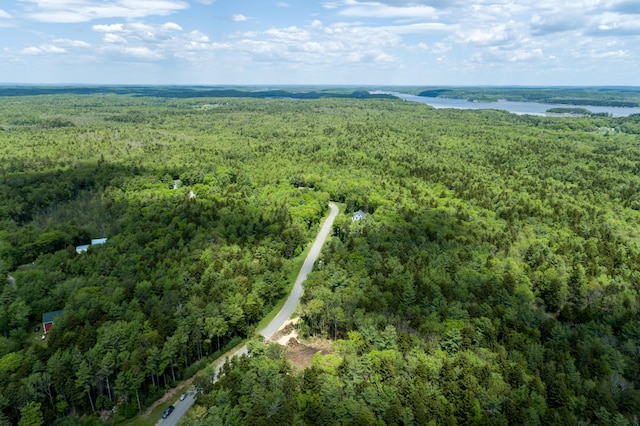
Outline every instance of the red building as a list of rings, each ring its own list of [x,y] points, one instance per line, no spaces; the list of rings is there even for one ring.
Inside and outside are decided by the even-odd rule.
[[[63,310],[57,310],[59,311],[48,312],[42,315],[43,331],[46,335],[49,332],[54,323],[54,319],[62,314]]]

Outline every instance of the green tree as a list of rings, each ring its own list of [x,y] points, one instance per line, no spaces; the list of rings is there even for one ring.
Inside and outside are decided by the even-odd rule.
[[[36,402],[28,402],[20,411],[21,416],[18,425],[21,426],[40,426],[44,424],[44,419],[41,410],[41,404]]]

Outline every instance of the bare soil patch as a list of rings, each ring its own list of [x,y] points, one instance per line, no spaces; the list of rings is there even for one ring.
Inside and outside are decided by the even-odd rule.
[[[311,366],[311,362],[314,355],[319,352],[325,355],[331,353],[330,344],[332,343],[328,340],[320,339],[301,340],[297,332],[296,325],[299,319],[298,317],[288,321],[272,336],[271,341],[286,347],[287,358],[291,361],[295,371],[301,371]]]

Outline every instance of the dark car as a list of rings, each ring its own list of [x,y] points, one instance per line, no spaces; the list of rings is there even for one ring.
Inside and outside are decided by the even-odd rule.
[[[173,411],[175,408],[174,406],[170,406],[164,410],[162,414],[162,417],[163,419],[168,417]]]

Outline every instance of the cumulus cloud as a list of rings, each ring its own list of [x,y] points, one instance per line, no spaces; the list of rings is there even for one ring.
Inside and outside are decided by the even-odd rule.
[[[32,5],[29,12],[25,16],[30,19],[41,22],[66,23],[73,23],[86,22],[98,19],[117,18],[126,18],[130,19],[151,16],[166,16],[188,8],[189,4],[182,0],[116,0],[108,2],[96,0],[21,0]]]
[[[107,46],[102,48],[102,52],[110,56],[115,60],[130,61],[153,62],[164,59],[164,57],[162,53],[144,46],[125,46],[115,45],[113,46]]]
[[[133,22],[131,23],[119,23],[107,25],[93,25],[92,28],[95,32],[104,33],[103,42],[111,44],[126,44],[132,42],[142,42],[161,43],[172,38],[172,33],[182,32],[183,28],[179,25],[173,22],[169,22],[159,25],[152,25],[139,22]]]
[[[127,40],[123,37],[119,35],[110,33],[106,33],[103,37],[102,41],[105,43],[110,44],[128,44]]]
[[[173,22],[167,22],[161,26],[161,29],[167,31],[183,31],[183,28],[179,25]]]
[[[598,16],[592,21],[591,26],[586,32],[588,35],[601,36],[633,36],[640,35],[640,22],[636,16],[632,15],[622,15],[615,13],[605,13]]]
[[[640,0],[573,0],[569,2],[554,0],[409,0],[319,0],[322,9],[311,15],[297,7],[278,17],[279,24],[269,27],[271,17],[257,7],[250,16],[234,13],[211,0],[16,0],[10,11],[12,16],[0,8],[0,27],[14,24],[7,18],[18,18],[21,24],[28,19],[46,22],[85,22],[102,19],[90,27],[99,40],[83,41],[57,38],[40,34],[49,44],[40,45],[38,41],[12,48],[12,52],[33,55],[73,54],[89,47],[96,53],[121,61],[163,61],[175,58],[192,62],[232,63],[239,68],[258,62],[272,69],[283,67],[321,71],[337,68],[361,67],[401,70],[406,66],[432,64],[442,69],[491,68],[503,63],[506,69],[519,69],[537,61],[541,64],[555,62],[555,66],[563,66],[575,58],[605,62],[612,59],[623,61],[632,69],[632,61],[640,57],[640,47],[636,37],[640,36]],[[182,20],[180,13],[196,3],[210,5],[218,20],[216,27],[200,28],[197,20]],[[294,4],[288,0],[274,0],[270,8],[289,8]],[[249,25],[232,23],[262,22],[248,31],[237,30]],[[610,40],[626,40],[626,44],[606,45]],[[163,23],[147,17],[168,16]],[[186,30],[180,25],[187,22],[190,27]]]
[[[462,27],[453,37],[454,40],[460,43],[469,43],[479,45],[492,45],[498,43],[502,43],[509,40],[514,36],[514,32],[510,29],[508,24],[494,24],[487,27]]]
[[[527,62],[537,60],[543,58],[543,50],[538,48],[532,49],[522,49],[504,50],[496,47],[492,47],[481,52],[476,52],[470,57],[470,62],[477,64],[508,63]]]
[[[310,25],[303,27],[272,28],[261,32],[246,32],[235,34],[225,47],[241,53],[251,60],[262,62],[284,63],[290,66],[303,65],[318,65],[358,63],[370,63],[385,67],[398,62],[399,58],[393,52],[401,43],[401,37],[383,28],[342,25],[332,25],[326,26],[318,20],[314,20]]]

